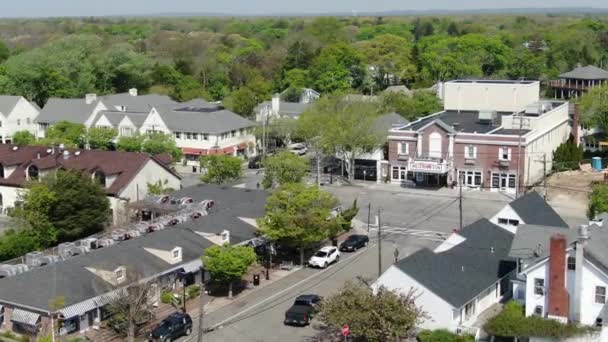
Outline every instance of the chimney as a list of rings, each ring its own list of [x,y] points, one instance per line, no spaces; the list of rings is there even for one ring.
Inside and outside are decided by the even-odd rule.
[[[548,281],[549,285],[548,293],[549,297],[548,304],[548,317],[567,322],[569,314],[569,295],[567,291],[565,279],[566,275],[566,250],[567,246],[566,237],[562,234],[555,234],[551,237],[550,244],[549,277]]]
[[[130,88],[129,91],[130,96],[136,97],[137,95],[138,97],[138,89],[136,88]]]
[[[272,98],[272,105],[271,110],[272,108],[272,113],[274,116],[278,116],[280,108],[280,95],[278,94],[274,94]]]
[[[582,296],[583,278],[584,249],[589,239],[588,226],[582,224],[579,228],[579,232],[577,241],[576,245],[575,266],[575,272],[574,295],[575,298],[574,303],[574,321],[580,323],[583,306]]]
[[[97,99],[97,95],[93,93],[90,93],[85,95],[85,100],[86,104],[90,104],[94,103]]]

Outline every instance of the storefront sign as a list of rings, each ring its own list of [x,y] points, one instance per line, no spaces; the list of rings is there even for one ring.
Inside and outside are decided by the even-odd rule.
[[[415,172],[438,173],[443,173],[447,172],[447,168],[444,167],[445,165],[439,162],[431,161],[412,161],[409,166],[409,171]]]

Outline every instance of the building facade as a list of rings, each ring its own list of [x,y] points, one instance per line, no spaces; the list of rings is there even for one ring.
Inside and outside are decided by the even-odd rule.
[[[389,131],[389,173],[391,182],[411,184],[418,186],[441,186],[461,184],[473,188],[484,188],[512,192],[516,191],[519,176],[519,186],[524,187],[538,182],[551,167],[552,152],[562,143],[566,141],[570,133],[570,127],[567,102],[543,101],[539,99],[539,83],[530,81],[454,81],[444,83],[444,111],[421,118],[407,125]]]
[[[12,141],[13,134],[20,131],[27,131],[36,136],[36,126],[35,121],[39,114],[40,110],[37,106],[20,96],[0,96],[0,142],[4,144],[10,144]]]
[[[608,71],[599,68],[591,65],[583,67],[579,65],[578,67],[568,72],[559,75],[559,79],[550,81],[550,88],[553,90],[554,98],[567,99],[580,97],[589,89],[601,86],[608,82]]]

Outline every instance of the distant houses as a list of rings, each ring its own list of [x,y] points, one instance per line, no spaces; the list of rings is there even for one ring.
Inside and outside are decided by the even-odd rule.
[[[0,143],[11,143],[13,135],[17,132],[22,131],[27,131],[34,135],[36,134],[36,125],[35,121],[39,115],[40,109],[35,103],[29,101],[21,96],[14,96],[2,95],[0,98]]]

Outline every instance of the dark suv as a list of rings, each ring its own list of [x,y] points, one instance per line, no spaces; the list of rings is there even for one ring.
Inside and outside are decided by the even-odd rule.
[[[340,244],[339,250],[348,252],[351,251],[355,251],[365,246],[369,243],[369,237],[365,235],[350,235],[345,241]]]
[[[311,294],[309,295],[304,295],[298,296],[295,300],[294,304],[286,311],[285,315],[284,324],[287,325],[292,325],[305,326],[309,324],[311,320],[317,312],[321,299],[318,295]]]
[[[149,341],[155,341],[168,342],[183,336],[187,336],[191,334],[192,330],[192,321],[191,316],[185,313],[174,313],[160,322],[160,324],[153,329],[149,336]]]

